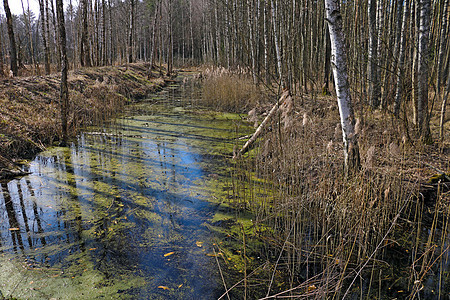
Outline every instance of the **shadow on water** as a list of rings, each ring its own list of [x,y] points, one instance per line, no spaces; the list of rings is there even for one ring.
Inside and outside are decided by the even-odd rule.
[[[230,155],[237,135],[237,123],[241,123],[239,116],[225,117],[192,109],[193,94],[189,87],[182,86],[163,93],[155,100],[130,108],[126,115],[104,128],[100,134],[81,134],[71,148],[55,148],[40,154],[29,166],[31,175],[0,185],[0,289],[3,294],[20,298],[67,299],[79,298],[214,299],[223,294],[224,290],[212,248],[214,235],[207,226],[220,206],[220,201],[210,201],[218,198],[217,184],[212,184],[211,173],[219,177],[227,175],[224,157]]]

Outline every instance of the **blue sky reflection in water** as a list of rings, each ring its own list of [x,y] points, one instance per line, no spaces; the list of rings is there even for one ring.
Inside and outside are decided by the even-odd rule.
[[[4,294],[22,298],[45,298],[70,299],[80,297],[91,298],[212,299],[224,293],[215,259],[212,255],[213,235],[204,224],[213,217],[219,204],[208,200],[215,198],[211,173],[224,172],[225,168],[221,155],[230,153],[234,142],[236,121],[184,107],[180,104],[187,95],[176,89],[162,92],[159,99],[137,105],[124,116],[106,129],[94,129],[79,136],[78,141],[69,148],[54,148],[39,155],[30,165],[32,175],[1,185],[0,202],[0,289]]]

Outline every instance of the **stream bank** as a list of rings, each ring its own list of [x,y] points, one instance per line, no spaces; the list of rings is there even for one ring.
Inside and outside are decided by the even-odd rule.
[[[47,76],[19,77],[0,80],[0,179],[11,178],[20,173],[20,167],[24,159],[28,159],[52,144],[57,144],[61,137],[59,98],[60,84],[60,73]],[[125,104],[145,98],[165,85],[170,79],[159,78],[147,79],[148,64],[137,63],[121,66],[87,68],[71,71],[68,78],[70,103],[68,122],[68,131],[71,137],[75,137],[82,127],[97,125],[113,116],[122,109]]]

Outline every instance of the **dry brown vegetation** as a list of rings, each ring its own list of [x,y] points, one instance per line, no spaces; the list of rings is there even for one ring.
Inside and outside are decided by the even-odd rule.
[[[450,171],[449,144],[424,145],[411,138],[414,130],[384,112],[367,110],[359,104],[357,128],[361,153],[362,169],[354,176],[347,178],[343,175],[342,137],[336,100],[332,97],[317,96],[312,93],[293,97],[293,102],[281,110],[254,151],[236,162],[235,203],[253,210],[256,216],[255,228],[271,228],[259,236],[283,254],[273,262],[272,269],[289,275],[289,288],[277,295],[287,297],[300,296],[310,298],[342,298],[346,296],[374,298],[413,297],[420,295],[431,298],[443,293],[450,279],[445,265],[449,251],[448,243],[450,207],[449,177],[438,170]],[[265,182],[262,186],[254,184],[255,180]],[[437,137],[438,125],[432,127]],[[213,104],[218,107],[236,104]],[[427,281],[441,284],[429,285]],[[220,81],[220,75],[214,81]],[[254,109],[251,114],[254,119]]]
[[[59,100],[60,74],[48,76],[20,77],[0,80],[0,167],[2,176],[15,175],[10,170],[15,168],[15,160],[22,158],[29,157],[47,146],[57,142],[61,139],[60,113]],[[83,127],[98,124],[106,120],[119,111],[127,102],[145,97],[165,83],[163,79],[147,80],[147,66],[143,64],[132,64],[127,67],[123,66],[117,67],[86,68],[69,72],[70,106],[68,120],[68,131],[72,137]]]
[[[258,87],[255,86],[251,81],[248,73],[244,70],[231,71],[224,68],[207,68],[202,73],[203,78],[205,79],[203,83],[203,94],[202,103],[208,106],[218,110],[241,113],[245,112],[264,103],[265,97]]]

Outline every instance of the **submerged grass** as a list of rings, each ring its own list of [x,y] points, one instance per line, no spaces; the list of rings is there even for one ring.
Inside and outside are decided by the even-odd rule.
[[[247,156],[235,162],[231,203],[251,210],[254,215],[253,227],[268,228],[252,235],[265,243],[265,269],[270,269],[274,276],[281,273],[282,283],[277,285],[270,277],[258,282],[267,290],[265,299],[280,297],[330,298],[337,299],[351,297],[372,299],[393,298],[435,298],[447,295],[450,289],[448,238],[449,234],[450,196],[447,177],[439,174],[429,181],[438,170],[450,170],[448,151],[435,145],[421,145],[411,142],[405,126],[383,113],[360,110],[357,128],[363,167],[357,175],[349,178],[343,176],[342,138],[337,107],[332,97],[295,96],[292,103],[279,112],[256,149]],[[224,109],[228,107],[252,110],[250,117],[255,118],[256,101],[244,103],[260,94],[233,98],[216,96],[207,86],[221,86],[221,94],[227,95],[245,85],[251,85],[251,78],[240,75],[241,81],[230,80],[233,76],[221,70],[204,77],[205,86],[204,93],[205,104]],[[244,281],[234,288],[241,289],[244,297],[250,288]],[[242,230],[240,237],[248,248],[250,236]],[[246,275],[253,270],[245,264]]]
[[[2,176],[15,175],[8,170],[13,168],[18,159],[29,157],[61,139],[61,133],[59,99],[60,76],[56,74],[48,76],[19,77],[0,81],[0,179]],[[132,64],[127,66],[117,67],[85,68],[71,72],[69,76],[69,103],[68,130],[70,135],[74,136],[82,127],[100,124],[120,111],[126,103],[143,98],[165,83],[163,79],[147,80],[147,67],[143,64]]]

